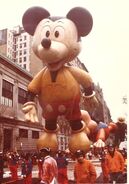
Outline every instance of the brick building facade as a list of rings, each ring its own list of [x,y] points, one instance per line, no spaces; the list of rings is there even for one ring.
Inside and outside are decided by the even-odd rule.
[[[22,111],[22,105],[25,103],[26,99],[27,86],[30,81],[32,77],[29,73],[12,62],[4,56],[0,54],[0,150],[21,150],[19,149],[28,150],[36,150],[36,141],[42,133],[44,121],[42,118],[41,111],[38,102],[36,102],[38,107],[38,115],[40,123],[31,123],[25,122],[25,117]]]

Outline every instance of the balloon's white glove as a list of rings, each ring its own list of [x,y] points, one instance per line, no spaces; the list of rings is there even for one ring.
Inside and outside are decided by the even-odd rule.
[[[95,142],[94,145],[95,147],[100,148],[105,147],[105,141],[104,143],[101,139],[97,139],[99,140]]]
[[[25,117],[26,121],[35,122],[39,122],[38,119],[37,115],[36,104],[33,102],[28,102],[24,104],[22,110],[25,114]]]

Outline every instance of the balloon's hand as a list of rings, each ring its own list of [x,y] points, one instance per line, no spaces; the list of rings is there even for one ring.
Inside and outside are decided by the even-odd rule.
[[[35,122],[39,122],[38,119],[37,113],[36,106],[34,102],[28,102],[24,104],[22,110],[25,114],[25,117],[26,121]]]
[[[102,148],[105,147],[105,142],[104,142],[100,139],[98,139],[94,144],[94,146],[98,148]]]

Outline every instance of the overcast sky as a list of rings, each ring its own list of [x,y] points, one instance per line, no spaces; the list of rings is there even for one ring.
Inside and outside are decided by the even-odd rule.
[[[95,83],[99,83],[101,88],[103,89],[104,97],[111,112],[112,118],[116,122],[117,117],[126,113],[127,113],[127,105],[123,104],[122,97],[129,94],[128,88],[129,84],[129,21],[129,0],[71,0],[67,1],[59,0],[12,0],[0,0],[0,29],[13,27],[21,24],[22,16],[26,9],[32,6],[41,6],[45,8],[49,11],[51,15],[56,15],[65,16],[70,9],[76,6],[81,6],[86,8],[92,13],[94,23],[93,28],[90,34],[82,39],[82,50],[79,56],[80,59],[85,65],[88,69]]]

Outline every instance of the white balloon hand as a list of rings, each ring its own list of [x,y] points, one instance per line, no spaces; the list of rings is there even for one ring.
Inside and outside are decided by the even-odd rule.
[[[22,110],[25,114],[25,117],[26,121],[35,122],[39,122],[38,119],[37,113],[36,106],[34,102],[28,102],[24,104]]]

